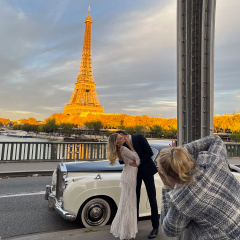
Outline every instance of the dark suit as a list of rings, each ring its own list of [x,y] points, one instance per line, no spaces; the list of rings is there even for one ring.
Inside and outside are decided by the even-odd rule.
[[[137,197],[137,207],[138,217],[139,215],[139,208],[140,196],[142,181],[144,181],[146,188],[151,208],[151,219],[153,228],[157,229],[159,226],[158,208],[156,198],[156,192],[154,180],[154,174],[157,173],[157,169],[154,163],[151,158],[153,154],[152,150],[148,143],[146,139],[143,135],[139,134],[140,135],[131,135],[132,139],[132,143],[134,148],[138,155],[141,161],[139,168],[138,166],[137,183],[136,191]],[[119,163],[123,164],[123,161]]]

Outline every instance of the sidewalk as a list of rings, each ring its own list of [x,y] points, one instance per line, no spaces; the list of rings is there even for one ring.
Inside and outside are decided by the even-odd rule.
[[[81,240],[79,239],[86,240],[95,240],[93,239],[102,240],[114,240],[118,239],[113,236],[110,232],[110,225],[106,225],[108,226],[89,228],[84,228],[72,230],[62,231],[47,233],[34,234],[25,236],[8,238],[6,239],[11,240],[64,240]],[[143,220],[145,221],[140,221],[138,224],[138,233],[136,239],[137,240],[146,240],[148,239],[148,235],[149,233],[152,229],[150,220]],[[159,228],[159,233],[156,238],[153,239],[158,240],[175,240],[178,238],[171,238],[166,236],[161,232],[161,228]]]
[[[37,174],[44,176],[51,176],[54,170],[57,166],[59,162],[28,162],[30,163],[24,162],[16,162],[11,163],[7,162],[8,163],[0,163],[0,177],[6,176],[13,177],[30,176],[36,174]]]

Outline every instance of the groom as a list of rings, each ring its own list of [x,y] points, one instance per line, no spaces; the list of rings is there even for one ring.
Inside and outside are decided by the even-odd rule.
[[[137,198],[137,212],[139,217],[139,208],[140,196],[142,181],[144,181],[146,188],[151,208],[151,217],[152,225],[153,229],[148,236],[149,239],[155,238],[158,233],[159,224],[158,209],[156,197],[156,192],[154,180],[154,174],[158,173],[156,166],[151,158],[153,154],[152,150],[144,136],[140,134],[136,135],[130,135],[126,134],[124,130],[115,131],[126,139],[129,138],[132,142],[133,146],[139,157],[141,161],[139,166],[134,163],[129,164],[134,167],[138,167],[137,182],[136,192]],[[125,164],[121,160],[120,158],[119,160],[120,164]],[[124,146],[128,147],[127,145]]]

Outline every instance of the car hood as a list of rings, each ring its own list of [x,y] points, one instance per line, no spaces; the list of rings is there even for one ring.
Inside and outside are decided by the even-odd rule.
[[[123,168],[123,165],[120,165],[118,161],[115,162],[117,163],[113,166],[112,167],[109,163],[109,160],[104,160],[100,161],[91,161],[77,162],[65,163],[66,169],[67,167],[67,172],[121,172]]]

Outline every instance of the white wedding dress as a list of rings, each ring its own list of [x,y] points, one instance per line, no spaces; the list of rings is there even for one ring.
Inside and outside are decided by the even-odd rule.
[[[136,188],[136,184],[138,168],[137,167],[133,167],[128,164],[132,163],[135,159],[137,165],[139,165],[140,161],[139,157],[137,153],[132,151],[125,147],[121,147],[121,155],[125,164],[122,172],[120,180],[122,189],[120,200],[117,212],[115,217],[112,223],[110,232],[116,237],[120,238],[120,240],[126,239],[130,239],[135,238],[138,231],[137,224],[137,211]]]

